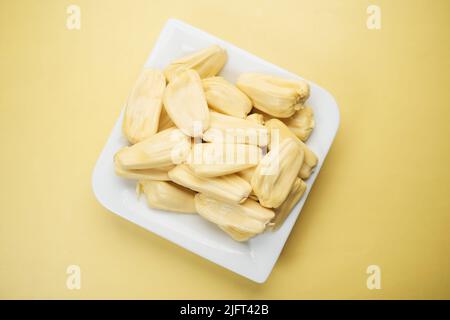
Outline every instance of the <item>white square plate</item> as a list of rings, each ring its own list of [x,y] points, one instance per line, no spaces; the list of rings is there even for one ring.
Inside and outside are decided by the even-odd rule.
[[[330,93],[310,81],[311,95],[307,103],[313,108],[315,115],[316,127],[307,143],[319,158],[319,163],[313,174],[306,182],[308,187],[306,192],[280,229],[274,232],[267,232],[257,236],[246,243],[236,242],[214,225],[195,215],[170,213],[149,208],[146,204],[144,196],[137,200],[134,182],[115,176],[113,165],[113,154],[127,143],[122,134],[121,127],[123,114],[119,117],[105,146],[96,164],[93,174],[93,190],[99,202],[106,208],[122,217],[207,259],[254,281],[261,283],[267,279],[305,202],[333,140],[339,124],[339,111],[336,103]],[[228,54],[228,61],[220,74],[228,80],[235,82],[239,74],[246,72],[260,72],[294,79],[299,77],[261,59],[224,41],[180,21],[171,19],[165,25],[154,48],[144,66],[162,69],[174,59],[216,43],[225,48]]]

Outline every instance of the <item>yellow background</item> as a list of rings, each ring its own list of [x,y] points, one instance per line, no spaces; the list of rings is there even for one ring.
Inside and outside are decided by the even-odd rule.
[[[2,149],[0,161],[0,298],[7,298],[321,298],[450,298],[450,149],[450,1],[373,0],[293,1],[230,0],[224,1],[114,1],[110,0],[36,1],[10,1],[0,3],[0,145]],[[259,285],[217,266],[110,213],[95,200],[91,187],[91,175],[95,162],[107,139],[130,89],[166,20],[171,17],[177,18],[207,31],[265,59],[315,82],[327,89],[336,97],[341,110],[341,125],[332,148],[298,221],[268,281]],[[66,267],[72,264],[80,265],[82,273],[82,289],[73,291],[66,289]],[[69,31],[66,27],[66,8],[71,3],[81,7],[81,31]],[[368,4],[378,4],[382,11],[382,29],[377,31],[366,29]],[[368,290],[366,268],[372,264],[380,265],[382,273],[382,290]]]

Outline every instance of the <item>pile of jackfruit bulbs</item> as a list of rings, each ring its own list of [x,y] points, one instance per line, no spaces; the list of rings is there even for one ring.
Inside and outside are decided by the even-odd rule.
[[[245,241],[269,229],[274,230],[280,227],[306,190],[305,180],[309,178],[318,162],[318,158],[305,143],[315,126],[313,110],[304,104],[310,95],[309,85],[305,81],[284,79],[276,76],[254,73],[241,73],[235,85],[218,75],[227,61],[227,51],[216,45],[209,47],[174,61],[163,70],[144,69],[135,84],[127,100],[123,118],[123,132],[130,144],[115,153],[114,160],[116,174],[122,177],[136,180],[138,193],[146,196],[148,205],[152,208],[181,213],[195,213],[216,225],[235,240]]]

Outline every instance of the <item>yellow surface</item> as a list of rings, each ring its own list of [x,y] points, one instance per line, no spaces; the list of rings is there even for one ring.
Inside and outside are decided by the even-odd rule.
[[[450,298],[450,169],[450,89],[450,0],[325,1],[183,1],[118,1],[106,0],[30,1],[1,1],[0,6],[0,123],[2,151],[0,161],[0,298],[408,298]],[[333,146],[300,217],[268,281],[259,285],[219,267],[110,213],[97,202],[91,190],[91,172],[129,91],[166,20],[171,17],[179,18],[321,85],[336,97],[341,109],[341,126]],[[72,3],[81,7],[81,31],[69,31],[66,27],[66,7]],[[66,267],[72,264],[80,265],[82,274],[81,290],[67,290],[66,285]],[[367,30],[367,5],[378,4],[382,12],[382,30]],[[368,290],[366,268],[372,264],[380,265],[382,271],[381,290]]]

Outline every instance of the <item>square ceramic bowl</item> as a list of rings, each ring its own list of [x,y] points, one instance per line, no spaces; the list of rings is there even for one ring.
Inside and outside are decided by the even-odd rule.
[[[280,229],[274,232],[267,232],[257,236],[245,243],[240,243],[233,240],[216,226],[196,215],[171,213],[149,208],[144,197],[137,199],[134,182],[116,176],[113,167],[113,154],[128,143],[121,133],[123,112],[117,121],[95,166],[92,183],[95,195],[100,203],[110,211],[174,243],[232,271],[259,283],[265,282],[273,268],[315,181],[331,145],[339,125],[339,110],[334,98],[324,89],[308,81],[311,87],[311,96],[307,103],[314,109],[316,126],[307,144],[318,155],[319,163],[313,174],[306,182],[308,187],[306,192]],[[229,43],[180,21],[171,19],[165,25],[147,61],[144,66],[162,69],[175,59],[213,44],[217,44],[225,48],[228,54],[228,60],[220,75],[234,83],[240,74],[246,72],[257,72],[295,79],[300,77],[261,59]]]

